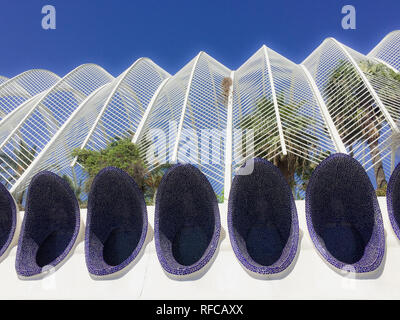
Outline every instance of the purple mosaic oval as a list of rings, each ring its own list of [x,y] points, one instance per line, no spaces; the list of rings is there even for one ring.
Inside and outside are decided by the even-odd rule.
[[[154,224],[156,252],[161,265],[168,274],[178,277],[185,277],[204,270],[216,253],[220,237],[221,227],[218,204],[215,193],[209,182],[199,169],[189,164],[177,164],[164,175],[157,192]]]
[[[143,194],[132,177],[122,170],[114,167],[108,167],[101,170],[95,178],[92,184],[88,199],[87,220],[85,239],[85,250],[86,264],[90,274],[97,276],[105,276],[114,274],[124,269],[136,259],[145,243],[148,227],[148,220],[146,204]]]
[[[233,181],[229,197],[228,212],[228,225],[230,240],[236,256],[242,265],[251,272],[261,275],[269,275],[278,274],[286,270],[292,263],[297,253],[299,237],[299,228],[297,212],[292,192],[280,170],[267,160],[256,158],[254,162],[254,169],[250,175],[236,175]]]
[[[48,171],[44,171],[35,175],[32,179],[28,189],[26,204],[26,208],[19,240],[16,259],[16,268],[17,274],[23,277],[32,277],[37,276],[51,268],[56,268],[68,255],[72,249],[77,239],[80,228],[80,211],[77,199],[69,185],[66,181],[54,173]]]
[[[314,171],[310,179],[306,194],[306,217],[308,229],[312,240],[320,255],[329,263],[337,269],[351,271],[358,273],[365,273],[374,271],[380,266],[384,256],[385,248],[384,228],[382,218],[375,191],[367,174],[358,161],[345,154],[335,154],[322,161]]]
[[[7,189],[4,185],[0,184],[0,260],[6,252],[11,244],[16,230],[17,220],[17,210],[14,199]]]
[[[398,164],[392,174],[388,183],[386,199],[387,199],[387,208],[390,221],[393,229],[397,237],[400,239],[400,164]]]

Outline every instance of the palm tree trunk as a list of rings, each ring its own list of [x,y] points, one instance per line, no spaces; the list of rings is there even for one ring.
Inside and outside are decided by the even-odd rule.
[[[376,180],[377,185],[377,189],[381,189],[382,188],[387,187],[387,183],[383,167],[383,163],[380,155],[380,151],[378,148],[379,143],[380,142],[376,141],[371,142],[368,140],[369,147],[371,151],[371,157],[373,157],[374,172]]]
[[[368,124],[367,128],[368,130],[368,137],[367,142],[370,149],[372,161],[373,162],[375,178],[376,178],[377,189],[381,189],[387,187],[387,183],[383,167],[382,159],[380,153],[379,146],[380,128],[376,126],[373,122]]]
[[[279,156],[279,155],[275,157],[274,162],[275,166],[277,166],[280,170],[285,178],[288,184],[292,187],[294,179],[294,172],[290,172],[293,170],[289,170],[289,160],[287,156]]]

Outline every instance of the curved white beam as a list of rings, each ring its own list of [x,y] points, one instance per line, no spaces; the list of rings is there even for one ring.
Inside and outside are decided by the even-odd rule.
[[[352,65],[355,69],[370,93],[375,100],[378,106],[392,130],[397,133],[400,133],[400,131],[398,127],[395,123],[393,119],[390,115],[388,111],[382,102],[380,98],[373,88],[369,81],[363,72],[355,61],[351,55],[343,45],[335,39],[331,38],[334,42],[341,50],[349,60]]]
[[[88,66],[92,65],[94,64],[84,64],[79,66],[70,72],[65,76],[62,78],[44,95],[41,98],[29,112],[24,116],[7,137],[0,145],[0,151],[4,146],[15,133],[22,125],[26,120],[26,119],[30,117],[38,105],[39,105],[45,100],[48,95],[49,94],[75,73],[79,71],[81,69]],[[104,69],[98,66],[102,71],[103,69],[105,73],[106,72]]]
[[[393,35],[397,33],[400,33],[400,30],[394,30],[386,35],[367,55],[368,56],[373,56],[385,42],[389,38]]]
[[[24,72],[0,84],[0,97],[9,97],[4,101],[0,101],[0,117],[4,117],[15,109],[27,100],[40,93],[54,86],[60,79],[60,77],[50,71],[42,69],[33,69]]]
[[[275,114],[277,122],[278,131],[281,145],[281,150],[283,155],[287,155],[287,151],[283,132],[282,124],[280,116],[279,107],[276,95],[275,87],[274,82],[271,65],[268,53],[267,48],[264,44],[263,47],[263,51],[267,65],[268,74],[269,76],[269,80],[271,87],[271,93],[272,95],[275,112]]]
[[[138,143],[142,136],[143,132],[143,128],[144,128],[155,103],[160,94],[162,90],[172,77],[168,77],[162,81],[157,90],[154,94],[143,116],[135,133],[132,139],[132,143],[136,144],[137,143]]]
[[[232,148],[233,144],[233,92],[235,76],[235,72],[233,70],[230,75],[232,83],[229,89],[229,93],[227,107],[227,124],[226,128],[225,151],[225,163],[224,186],[224,200],[228,200],[232,182],[232,160],[233,152]]]
[[[307,80],[311,87],[315,97],[318,103],[321,113],[323,116],[325,124],[331,136],[332,141],[334,142],[335,148],[337,152],[347,154],[347,150],[338,132],[330,115],[327,107],[321,95],[321,94],[309,72],[304,65],[300,65],[301,68],[306,76]]]
[[[35,152],[32,152],[24,147],[25,151],[33,158],[44,149],[46,148],[47,144],[58,131],[61,126],[66,122],[75,109],[79,107],[80,103],[85,100],[90,93],[114,79],[109,73],[99,66],[92,64],[85,64],[78,67],[69,73],[63,78],[35,103],[33,107],[27,113],[19,122],[12,131],[0,145],[0,150],[8,156],[7,160],[3,160],[2,165],[3,173],[16,183],[23,173],[29,168],[30,162],[26,162],[17,149],[13,144],[20,140],[35,146]],[[57,122],[49,126],[52,120],[49,116],[54,116],[48,109],[48,102],[54,107],[58,106]],[[72,104],[69,98],[63,99],[66,88],[70,88],[69,92],[76,97]],[[17,164],[23,171],[14,169]],[[37,111],[40,119],[33,114]],[[44,123],[38,122],[38,119]]]
[[[177,162],[179,143],[183,128],[183,124],[186,111],[190,92],[193,79],[194,75],[198,62],[200,58],[203,53],[203,51],[201,51],[196,57],[193,65],[186,90],[185,96],[182,107],[182,111],[179,124],[178,126],[176,139],[173,151],[172,157],[171,159],[172,163]]]
[[[53,76],[57,79],[61,79],[58,75],[48,70],[44,69],[30,69],[19,74],[12,78],[6,79],[8,80],[0,84],[0,90],[7,86],[11,83],[15,82],[21,78],[26,76],[30,74],[30,73],[39,72],[44,72],[48,73]]]
[[[35,158],[29,166],[15,183],[10,190],[10,193],[14,194],[18,189],[19,185],[23,183],[26,179],[30,177],[31,172],[35,169],[37,165],[42,159],[46,154],[49,149],[57,142],[61,134],[63,134],[66,129],[79,115],[82,109],[84,109],[88,104],[100,91],[104,90],[113,83],[108,83],[98,88],[87,97],[73,112],[68,119],[60,128],[57,132]]]
[[[121,84],[126,78],[130,71],[141,61],[145,59],[146,58],[139,58],[134,62],[132,66],[125,71],[120,77],[120,78],[115,85],[109,96],[97,118],[92,126],[85,139],[80,148],[81,150],[84,149],[99,122],[108,106],[110,102],[119,88]],[[70,166],[72,167],[76,165],[77,157],[75,157],[72,162]]]

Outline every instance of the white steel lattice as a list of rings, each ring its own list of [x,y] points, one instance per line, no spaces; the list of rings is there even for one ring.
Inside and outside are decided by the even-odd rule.
[[[119,138],[132,138],[136,131],[150,101],[160,84],[170,75],[150,60],[141,58],[137,61],[125,72],[121,75],[119,80],[108,100],[98,117],[96,124],[88,134],[82,148],[97,150],[104,148],[112,139]]]
[[[21,121],[35,106],[39,101],[45,97],[49,90],[47,90],[35,96],[21,104],[21,105],[5,116],[0,122],[0,145],[7,137],[15,128]]]
[[[111,81],[113,77],[100,67],[92,64],[86,64],[77,68],[63,78],[42,97],[36,101],[34,105],[15,126],[8,136],[4,139],[0,145],[0,154],[1,158],[0,175],[3,183],[14,192],[18,186],[18,182],[25,173],[34,160],[36,156],[44,150],[51,139],[68,119],[74,111],[86,98],[91,93],[98,88]]]
[[[172,77],[148,58],[141,58],[115,79],[100,67],[92,64],[82,65],[61,79],[51,72],[44,70],[30,70],[10,79],[0,77],[0,180],[15,194],[19,194],[26,189],[32,176],[42,170],[50,170],[77,180],[87,179],[84,170],[70,155],[75,148],[101,150],[114,139],[131,138],[149,162],[152,170],[164,163],[189,162],[198,167],[207,177],[218,195],[228,196],[233,176],[246,159],[256,156],[271,160],[284,171],[294,165],[301,169],[291,173],[296,193],[303,193],[308,172],[328,155],[337,152],[348,153],[360,161],[372,178],[387,178],[397,161],[395,152],[398,147],[400,110],[400,31],[396,31],[387,35],[367,57],[329,37],[301,64],[297,65],[264,45],[237,70],[232,71],[202,51],[177,73]]]
[[[183,107],[192,73],[199,56],[197,56],[176,74],[163,83],[161,88],[156,92],[140,125],[140,130],[134,135],[133,142],[137,142],[143,155],[151,159],[151,156],[155,156],[152,168],[153,169],[163,163],[171,162],[174,147],[177,140],[177,130],[178,124],[181,118]]]
[[[246,62],[234,73],[233,86],[232,127],[232,165],[233,171],[243,163],[248,158],[255,156],[262,157],[271,160],[281,153],[286,153],[286,148],[280,116],[278,102],[276,96],[275,87],[271,85],[272,74],[266,48],[262,47]],[[260,143],[263,145],[258,149],[254,150],[255,154],[248,153],[245,147],[246,138],[249,130],[254,130],[254,143],[256,146]],[[268,141],[268,145],[263,144],[262,141]]]
[[[367,56],[378,59],[383,62],[386,63],[395,69],[399,71],[400,69],[400,30],[392,32],[385,37]]]
[[[2,120],[7,114],[11,112],[17,107],[27,100],[53,86],[60,78],[50,71],[39,69],[35,69],[24,72],[11,79],[8,80],[0,84],[0,120]]]
[[[187,162],[194,163],[206,175],[217,194],[222,194],[224,183],[225,161],[224,147],[225,143],[227,112],[227,100],[223,85],[224,80],[230,76],[230,70],[205,53],[201,53],[198,58],[194,67],[191,81],[187,91],[187,96],[186,103],[183,109],[178,130],[178,138],[175,142],[175,146],[176,157],[172,160],[176,159],[179,162]]]
[[[112,140],[117,138],[121,139],[128,138],[132,139],[138,128],[140,122],[154,94],[158,88],[170,75],[152,61],[146,58],[139,59],[129,68],[116,79],[109,93],[100,103],[101,107],[97,114],[96,118],[90,128],[85,134],[84,139],[75,140],[74,145],[79,144],[80,149],[99,150],[105,148]],[[75,158],[70,167],[76,167],[76,175],[75,179],[79,181],[85,178],[84,172],[79,168]],[[92,102],[87,104],[91,106]]]
[[[322,43],[303,63],[313,77],[318,88],[326,104],[331,117],[348,152],[363,164],[367,171],[373,168],[378,169],[381,162],[388,156],[389,152],[392,131],[398,129],[390,113],[380,97],[381,92],[377,92],[371,84],[365,68],[366,64],[378,63],[341,44],[334,39],[330,38]],[[390,170],[390,166],[384,171]]]
[[[112,83],[108,83],[97,89],[84,101],[76,108],[68,119],[51,138],[44,149],[40,151],[24,173],[13,186],[13,192],[17,193],[22,190],[26,189],[32,176],[43,170],[51,170],[56,172],[61,176],[65,175],[72,179],[76,178],[73,174],[70,166],[72,159],[72,150],[79,148],[87,133],[90,129],[115,85],[116,79]]]
[[[290,61],[269,48],[263,46],[241,67],[234,73],[233,102],[233,143],[232,168],[233,173],[248,158],[256,156],[266,158],[274,162],[278,167],[291,161],[298,163],[300,159],[316,164],[330,154],[338,151],[325,122],[318,99],[307,76],[302,67]],[[247,152],[245,143],[248,130],[252,130],[254,146],[251,154]]]
[[[223,80],[230,76],[230,70],[202,51],[200,54],[165,84],[154,101],[143,129],[144,134],[139,142],[142,150],[147,153],[149,147],[153,141],[153,151],[158,152],[158,159],[163,159],[158,163],[167,162],[193,163],[207,176],[214,189],[218,194],[222,192],[224,183],[224,147],[227,111],[226,101],[224,97]],[[162,132],[166,133],[156,137],[157,132]]]

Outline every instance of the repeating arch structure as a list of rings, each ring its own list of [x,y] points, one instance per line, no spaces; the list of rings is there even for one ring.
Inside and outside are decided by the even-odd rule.
[[[346,153],[357,159],[377,182],[389,176],[397,161],[395,138],[399,135],[400,99],[400,84],[398,80],[400,37],[397,31],[390,34],[366,56],[331,38],[326,39],[300,64],[296,64],[266,46],[262,47],[237,70],[230,70],[205,52],[201,52],[172,77],[148,58],[139,59],[116,79],[97,65],[82,65],[61,79],[46,71],[32,70],[4,82],[0,79],[0,110],[0,180],[15,194],[24,191],[32,176],[40,170],[50,170],[80,180],[87,178],[83,169],[71,155],[74,148],[101,150],[115,138],[131,138],[149,162],[152,170],[164,163],[191,162],[204,173],[218,195],[228,196],[232,179],[239,167],[249,158],[260,157],[268,159],[283,169],[287,163],[294,159],[315,166],[332,153]],[[21,78],[43,73],[40,88],[22,84]],[[15,102],[1,98],[7,88],[14,88],[24,98]],[[294,180],[301,177],[296,173]]]
[[[41,69],[34,69],[22,73],[13,78],[6,81],[0,80],[0,121],[2,119],[20,105],[34,96],[50,88],[60,79],[57,75],[49,71]]]
[[[390,33],[367,55],[384,63],[386,63],[393,68],[398,71],[400,70],[400,30],[397,30]]]
[[[158,89],[170,76],[167,72],[155,64],[152,60],[145,58],[140,58],[129,68],[116,79],[111,89],[105,97],[100,103],[101,107],[96,117],[89,130],[84,131],[85,135],[84,140],[74,140],[74,144],[80,142],[77,148],[83,149],[98,150],[102,149],[115,138],[132,138],[136,134],[142,119],[154,94]],[[70,165],[74,170],[74,178],[80,180],[84,179],[85,175],[75,157]]]
[[[394,164],[390,162],[390,158],[393,133],[399,133],[398,123],[399,109],[397,100],[400,93],[399,83],[384,77],[380,74],[372,72],[373,67],[379,65],[377,61],[367,57],[344,45],[332,38],[328,38],[302,63],[314,80],[338,133],[340,138],[344,144],[348,153],[361,162],[367,171],[371,169],[379,170],[380,166],[386,167],[389,173]]]
[[[140,147],[153,156],[155,149],[159,154],[154,164],[166,162],[194,163],[208,178],[214,189],[218,194],[222,192],[224,184],[225,162],[224,148],[227,119],[227,100],[224,96],[223,80],[229,78],[231,71],[206,53],[201,52],[163,87],[154,101],[143,129],[144,133],[139,141]]]
[[[333,152],[339,151],[342,147],[340,139],[335,141],[336,132],[334,127],[329,130],[326,124],[331,121],[325,111],[326,107],[318,96],[318,92],[312,85],[312,80],[301,66],[295,64],[267,47],[263,46],[243,65],[234,73],[233,90],[232,119],[232,145],[229,151],[232,155],[232,172],[239,168],[245,160],[255,157],[261,157],[272,161],[279,166],[280,162],[291,154],[298,156],[312,162],[317,163]],[[250,150],[244,150],[249,135],[253,146]],[[231,178],[225,184],[226,194],[229,194]]]
[[[100,67],[92,64],[87,64],[78,67],[56,83],[50,90],[36,101],[34,105],[14,127],[14,128],[2,142],[0,145],[0,153],[2,156],[2,161],[0,167],[0,175],[2,182],[8,186],[13,194],[16,192],[19,185],[18,180],[24,181],[25,177],[31,170],[33,162],[38,155],[44,150],[51,139],[69,118],[75,110],[93,91],[111,81],[113,77]],[[49,169],[57,171],[57,165],[54,163]]]
[[[64,124],[55,134],[46,146],[36,157],[27,171],[14,187],[15,190],[24,190],[27,186],[31,177],[37,173],[55,165],[57,172],[61,175],[66,175],[78,182],[85,178],[85,174],[76,159],[72,159],[72,151],[78,148],[96,150],[102,149],[115,138],[129,138],[136,129],[142,116],[145,111],[150,100],[159,84],[170,75],[148,59],[143,59],[138,60],[129,68],[117,78],[93,91],[75,110]]]

